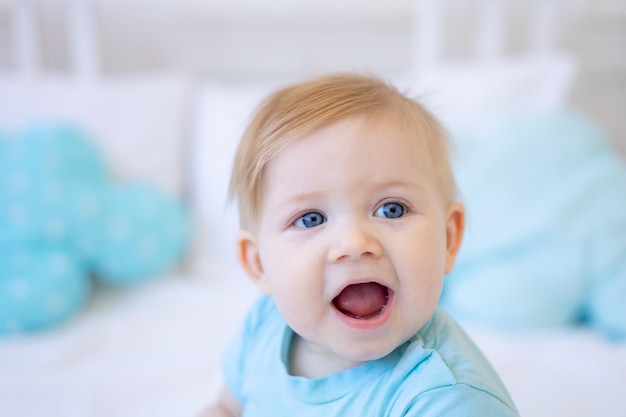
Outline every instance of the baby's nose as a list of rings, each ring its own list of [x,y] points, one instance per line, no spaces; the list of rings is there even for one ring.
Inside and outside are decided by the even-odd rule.
[[[328,256],[330,262],[336,262],[351,259],[357,259],[361,257],[372,257],[376,258],[382,255],[382,247],[372,226],[364,222],[352,221],[342,227],[339,227],[336,231],[336,235],[329,249]]]

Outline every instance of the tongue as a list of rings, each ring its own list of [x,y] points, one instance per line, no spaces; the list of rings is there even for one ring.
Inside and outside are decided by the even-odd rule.
[[[343,290],[333,301],[336,308],[345,315],[355,318],[368,318],[376,316],[383,310],[386,305],[388,297],[388,293],[386,287],[376,283],[371,282],[360,284],[350,285]]]

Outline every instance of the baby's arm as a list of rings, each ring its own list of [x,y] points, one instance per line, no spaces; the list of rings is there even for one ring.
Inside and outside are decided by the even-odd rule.
[[[200,417],[239,417],[242,413],[242,407],[227,388],[224,388],[221,393],[218,399],[217,403],[206,409]]]
[[[404,417],[424,417],[428,416],[449,417],[463,416],[468,417],[482,417],[486,416],[509,417],[520,417],[509,398],[507,403],[492,393],[466,384],[459,384],[440,387],[423,393],[414,399],[407,409],[400,413]]]

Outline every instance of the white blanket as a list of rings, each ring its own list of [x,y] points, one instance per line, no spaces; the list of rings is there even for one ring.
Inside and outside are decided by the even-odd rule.
[[[220,370],[220,356],[228,341],[233,335],[257,292],[237,268],[229,266],[214,266],[205,277],[169,276],[132,289],[118,290],[99,288],[86,311],[64,326],[41,333],[0,340],[0,415],[12,417],[57,416],[61,417],[194,416],[215,397],[223,382]],[[499,372],[523,416],[587,416],[622,417],[626,408],[626,344],[614,344],[584,329],[566,329],[547,332],[507,333],[471,328],[470,332]]]

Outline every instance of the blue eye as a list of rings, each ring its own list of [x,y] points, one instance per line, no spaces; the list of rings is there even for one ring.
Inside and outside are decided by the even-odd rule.
[[[386,203],[380,206],[375,212],[375,216],[379,217],[390,218],[397,218],[402,217],[405,213],[406,209],[402,204],[394,202],[389,202],[391,203]]]
[[[294,226],[301,228],[310,228],[318,226],[325,222],[325,218],[322,213],[313,211],[314,212],[309,212],[300,217],[294,222]]]

